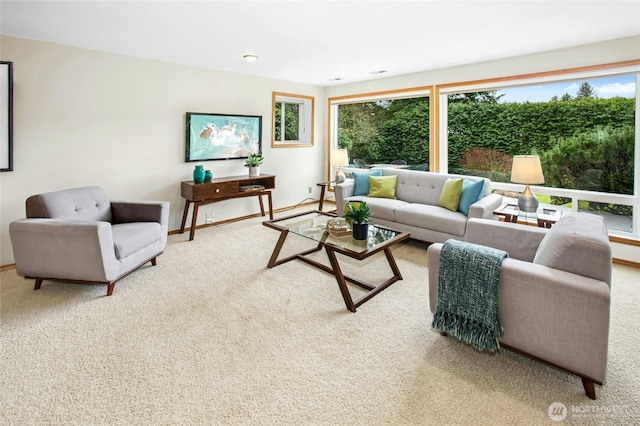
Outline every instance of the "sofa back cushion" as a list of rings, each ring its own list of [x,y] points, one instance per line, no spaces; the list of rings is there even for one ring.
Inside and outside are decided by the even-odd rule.
[[[46,193],[30,196],[26,201],[26,214],[27,218],[43,218],[73,220],[111,221],[111,205],[104,191],[99,187],[83,187]]]
[[[394,175],[398,176],[396,188],[396,198],[410,203],[416,203],[433,205],[438,206],[441,193],[445,183],[450,178],[464,178],[473,181],[484,180],[483,197],[491,193],[491,182],[481,177],[456,175],[452,174],[445,174],[430,172],[400,169],[384,168],[383,172],[385,176]]]
[[[585,213],[570,213],[565,215],[553,226],[542,240],[539,246],[533,261],[535,263],[603,281],[610,285],[612,268],[612,255],[605,221],[601,216]]]

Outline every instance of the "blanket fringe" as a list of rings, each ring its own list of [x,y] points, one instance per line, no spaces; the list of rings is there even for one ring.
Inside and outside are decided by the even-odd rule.
[[[497,334],[489,327],[484,324],[458,314],[442,311],[438,311],[434,316],[432,324],[433,328],[451,335],[472,345],[475,349],[483,351],[494,352],[498,351],[500,347],[498,340],[499,336],[504,334],[501,326]]]

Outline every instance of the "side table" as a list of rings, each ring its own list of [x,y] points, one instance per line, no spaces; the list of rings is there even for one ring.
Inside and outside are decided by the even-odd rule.
[[[327,181],[323,182],[317,183],[317,186],[321,187],[321,191],[320,196],[318,210],[322,211],[323,209],[324,200],[325,196],[326,188],[331,186],[332,183],[335,183],[335,181]]]
[[[538,212],[530,213],[520,211],[517,204],[510,203],[506,203],[501,205],[498,209],[494,211],[495,215],[503,217],[505,222],[520,223],[530,225],[536,225],[543,228],[549,228],[559,220],[562,215],[562,210],[559,208],[552,208],[556,206],[538,208]]]

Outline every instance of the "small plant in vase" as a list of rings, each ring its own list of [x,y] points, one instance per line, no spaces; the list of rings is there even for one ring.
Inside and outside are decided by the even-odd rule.
[[[254,154],[255,153],[250,154],[245,163],[245,167],[249,167],[249,176],[260,176],[260,166],[263,161],[263,155],[260,151],[260,153]]]
[[[350,202],[345,205],[344,214],[345,219],[352,221],[353,237],[357,240],[366,240],[368,235],[368,220],[370,216],[370,207],[363,201],[361,202]]]

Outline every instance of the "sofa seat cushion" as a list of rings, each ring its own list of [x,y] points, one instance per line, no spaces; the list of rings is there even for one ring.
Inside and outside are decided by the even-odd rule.
[[[371,218],[377,218],[390,221],[394,221],[395,213],[396,209],[397,209],[408,204],[407,202],[395,199],[362,196],[364,197],[351,197],[347,198],[347,201],[365,201],[369,207],[371,212]]]
[[[161,240],[162,235],[160,223],[155,222],[136,222],[132,223],[127,223],[112,225],[112,231],[116,258],[123,259],[149,245]]]
[[[447,209],[437,206],[413,203],[397,207],[395,214],[395,221],[403,224],[432,230],[457,236],[463,236],[466,230],[467,218],[463,213],[457,212],[453,212]]]

